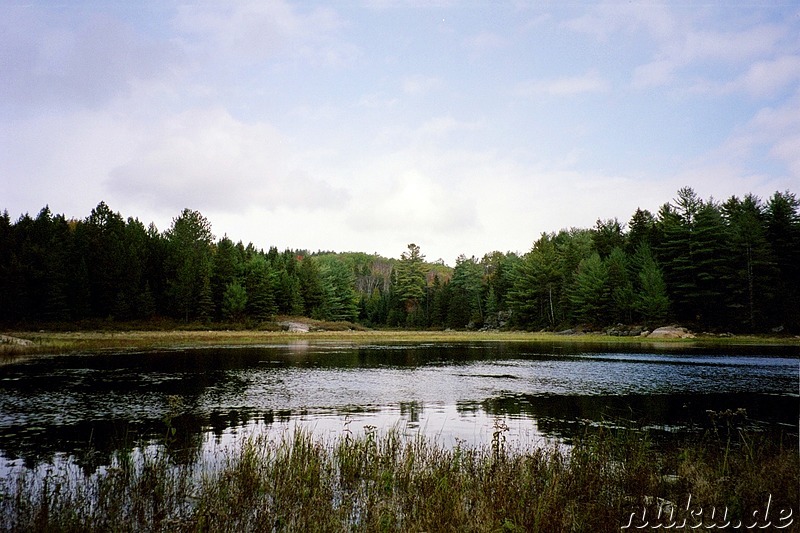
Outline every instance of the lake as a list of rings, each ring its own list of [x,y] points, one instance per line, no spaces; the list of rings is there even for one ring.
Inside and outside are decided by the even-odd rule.
[[[189,462],[234,443],[243,436],[264,432],[280,434],[299,424],[326,438],[367,430],[395,428],[410,436],[419,433],[441,440],[444,445],[488,443],[499,426],[507,437],[523,443],[564,442],[598,427],[623,424],[645,429],[658,438],[709,431],[732,422],[760,430],[797,434],[800,415],[800,350],[797,346],[735,347],[715,348],[670,344],[659,347],[556,343],[350,344],[300,341],[281,345],[110,352],[35,357],[0,366],[0,476],[11,470],[65,462],[90,471],[110,463],[115,451],[165,446],[177,462]]]

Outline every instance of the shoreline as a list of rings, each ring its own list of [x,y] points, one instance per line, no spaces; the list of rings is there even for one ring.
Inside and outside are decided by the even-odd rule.
[[[0,344],[0,356],[63,354],[86,351],[178,348],[182,347],[245,346],[267,345],[301,341],[318,342],[338,342],[352,344],[404,342],[415,343],[484,342],[519,342],[561,344],[587,344],[615,346],[647,346],[651,347],[678,346],[720,347],[741,345],[800,347],[800,338],[750,335],[730,336],[697,335],[691,338],[620,337],[597,333],[580,333],[567,335],[551,332],[501,331],[433,331],[349,329],[339,330],[313,328],[306,332],[246,329],[240,330],[125,329],[64,331],[37,331],[11,330],[2,332],[6,339],[19,339]]]

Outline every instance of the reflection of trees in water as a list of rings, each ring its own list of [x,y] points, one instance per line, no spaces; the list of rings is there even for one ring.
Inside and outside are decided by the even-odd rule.
[[[513,378],[520,361],[572,362],[571,353],[589,350],[589,345],[506,343],[455,343],[451,345],[342,346],[305,344],[271,348],[195,349],[31,359],[0,368],[0,452],[10,460],[21,459],[28,468],[68,457],[87,472],[110,463],[116,452],[125,453],[147,444],[161,446],[175,464],[192,462],[202,450],[208,430],[219,439],[231,428],[246,427],[260,421],[266,426],[315,417],[302,409],[270,410],[239,405],[279,391],[294,392],[282,383],[287,370],[293,375],[309,368],[366,370],[376,368],[442,368],[467,367],[473,362],[513,362],[491,377]],[[678,426],[700,430],[713,429],[707,411],[722,412],[744,408],[747,412],[746,423],[764,427],[777,423],[786,424],[787,432],[797,432],[798,397],[744,393],[713,394],[542,395],[508,394],[457,404],[457,410],[465,417],[478,413],[535,419],[539,432],[569,439],[600,423],[623,423],[636,427]],[[400,415],[413,424],[426,419],[423,401],[400,401]],[[342,406],[339,398],[325,415],[380,411],[384,404]],[[398,405],[387,387],[385,404]],[[451,379],[462,379],[457,369],[449,374]],[[312,379],[327,379],[330,374],[322,373]],[[796,376],[781,378],[796,383]],[[758,347],[759,353],[770,353],[766,348]],[[179,404],[171,404],[171,398],[180,398]],[[268,404],[281,407],[281,400]]]
[[[787,431],[797,431],[796,423],[799,409],[797,399],[793,397],[764,394],[741,393],[737,394],[704,394],[624,395],[581,395],[559,396],[507,395],[489,398],[480,402],[462,402],[457,407],[458,412],[466,414],[482,411],[491,416],[506,416],[530,418],[537,420],[537,428],[545,434],[569,439],[579,436],[594,427],[622,425],[626,427],[660,429],[664,433],[670,433],[670,428],[679,428],[683,431],[696,431],[719,430],[720,423],[712,414],[744,409],[748,416],[738,418],[737,423],[752,429]]]
[[[98,467],[110,465],[115,454],[132,452],[135,448],[150,444],[162,446],[172,461],[179,465],[192,462],[202,448],[205,420],[192,414],[183,414],[174,418],[170,426],[160,419],[142,420],[132,422],[125,420],[100,420],[80,422],[74,424],[24,428],[9,428],[0,435],[0,449],[8,460],[22,459],[25,468],[33,468],[40,464],[54,463],[57,456],[69,458],[87,474],[95,472]]]

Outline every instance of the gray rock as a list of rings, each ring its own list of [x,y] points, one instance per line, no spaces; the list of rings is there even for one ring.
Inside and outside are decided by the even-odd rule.
[[[0,344],[6,344],[22,346],[33,346],[33,342],[27,339],[23,339],[5,335],[0,335]]]
[[[666,339],[671,338],[695,338],[695,335],[683,327],[672,326],[663,327],[657,328],[648,335],[649,338],[662,338]]]

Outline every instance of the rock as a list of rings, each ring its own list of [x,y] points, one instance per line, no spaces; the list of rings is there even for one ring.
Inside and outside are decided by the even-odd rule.
[[[0,344],[6,344],[22,346],[33,346],[33,342],[27,339],[23,339],[5,335],[0,335]]]
[[[642,333],[642,328],[638,326],[627,326],[622,324],[618,324],[618,325],[614,327],[607,330],[606,334],[610,336],[640,336]]]
[[[657,328],[648,335],[649,338],[662,338],[666,339],[673,338],[695,338],[695,335],[683,327],[672,326],[663,327]]]
[[[310,330],[310,326],[307,324],[299,322],[281,322],[279,325],[286,331],[293,333],[308,333]]]

